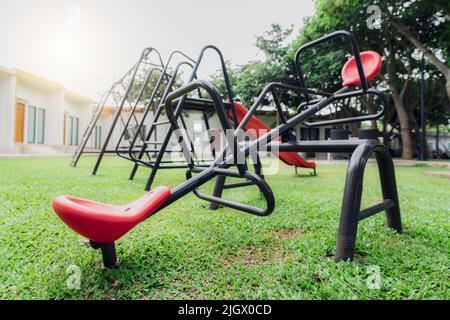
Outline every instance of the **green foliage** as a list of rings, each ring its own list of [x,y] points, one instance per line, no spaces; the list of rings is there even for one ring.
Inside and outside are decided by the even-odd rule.
[[[191,194],[181,199],[140,225],[116,244],[122,268],[108,272],[101,268],[101,254],[88,246],[56,216],[51,207],[51,200],[63,193],[109,203],[122,204],[130,202],[143,194],[142,188],[148,175],[147,169],[139,171],[135,181],[131,182],[126,179],[130,169],[128,162],[112,157],[104,158],[104,168],[95,178],[89,174],[96,158],[85,157],[77,170],[68,166],[69,158],[0,159],[0,299],[282,299],[448,299],[448,264],[450,200],[448,196],[449,181],[443,178],[423,176],[422,171],[436,170],[428,167],[397,167],[397,178],[405,233],[396,234],[385,227],[383,214],[377,214],[359,225],[355,262],[335,264],[329,256],[334,252],[346,167],[341,165],[319,165],[317,177],[296,177],[292,168],[282,167],[277,176],[266,176],[277,200],[276,210],[270,217],[260,218],[225,208],[212,212],[207,210],[208,205]],[[378,173],[375,168],[369,166],[365,176],[363,207],[379,202],[381,198]],[[249,187],[225,191],[226,198],[263,206],[264,201],[256,189]],[[184,170],[166,170],[157,176],[156,185],[175,186],[184,180]],[[369,290],[366,284],[369,266],[379,266],[381,273],[381,290]],[[80,267],[81,285],[79,290],[67,288],[66,282],[70,275],[69,266]],[[210,182],[205,188],[209,193],[213,186]]]
[[[272,82],[281,82],[293,83],[295,80],[292,65],[292,59],[287,58],[286,54],[290,45],[286,40],[291,34],[293,30],[292,28],[284,29],[278,24],[273,24],[272,29],[264,33],[264,35],[257,37],[256,46],[263,52],[264,56],[263,61],[252,61],[247,64],[233,68],[229,67],[228,69],[233,87],[234,94],[249,108],[266,84]],[[221,93],[225,95],[225,88],[223,84],[221,72],[213,76],[213,83],[218,86]],[[268,104],[270,100],[266,100],[264,104]]]
[[[128,99],[132,104],[136,103],[139,98],[139,105],[146,105],[150,98],[161,75],[161,71],[156,69],[142,68],[133,82],[132,86],[130,90],[129,99]],[[160,91],[164,91],[164,86],[162,86]],[[139,97],[142,90],[142,95]]]
[[[358,41],[361,51],[372,50],[382,54],[384,62],[380,76],[371,81],[390,96],[390,88],[396,87],[399,95],[404,88],[403,98],[411,129],[417,132],[419,97],[420,64],[421,54],[392,24],[393,21],[401,21],[431,52],[448,62],[450,41],[449,37],[450,31],[449,6],[448,1],[409,0],[405,1],[383,0],[317,0],[315,15],[305,20],[303,28],[290,44],[287,40],[294,30],[290,29],[285,30],[275,23],[271,29],[258,38],[256,44],[264,55],[263,61],[252,61],[247,64],[231,69],[233,88],[236,94],[247,106],[251,105],[267,83],[274,81],[296,84],[296,71],[293,66],[293,59],[298,48],[310,41],[337,30],[347,30],[353,32]],[[301,57],[301,68],[309,87],[332,91],[338,90],[342,85],[341,73],[342,67],[351,55],[351,48],[349,43],[342,39],[336,39],[304,53]],[[450,117],[449,101],[445,89],[445,77],[429,62],[425,64],[427,81],[426,97],[427,121],[431,124],[446,123]],[[363,114],[372,113],[378,108],[377,101],[370,100],[372,107],[370,111],[366,103],[356,100],[347,105],[343,104],[334,105],[335,110],[339,109],[348,114]],[[293,112],[303,99],[290,93],[279,92],[283,104]],[[387,125],[400,131],[399,116],[392,100],[391,109],[387,111]],[[373,22],[373,11],[367,9],[375,4],[381,11],[381,20],[376,24],[379,28],[368,28],[368,22]],[[270,97],[263,104],[268,105],[271,101]]]

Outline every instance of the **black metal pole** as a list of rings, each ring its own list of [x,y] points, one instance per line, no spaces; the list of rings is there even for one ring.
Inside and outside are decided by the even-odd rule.
[[[426,131],[425,110],[425,89],[424,68],[424,58],[422,55],[421,64],[421,74],[420,95],[420,106],[421,128],[421,145],[420,160],[424,161],[428,160],[426,148]]]
[[[439,128],[439,124],[437,124],[436,127],[436,153],[439,157],[439,133],[440,135]]]

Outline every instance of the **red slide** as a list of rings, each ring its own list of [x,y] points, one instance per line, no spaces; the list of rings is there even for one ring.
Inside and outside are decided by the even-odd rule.
[[[286,164],[292,166],[309,168],[316,170],[316,163],[307,161],[297,153],[293,152],[276,152],[275,154]],[[263,122],[253,115],[246,126],[244,130],[249,133],[255,138],[258,138],[268,132],[270,128],[266,126]],[[237,116],[239,122],[241,122],[247,113],[249,111],[242,104],[234,102],[234,104]],[[232,120],[232,115],[231,111],[232,110],[228,111],[228,115]],[[278,138],[279,141],[282,138]]]

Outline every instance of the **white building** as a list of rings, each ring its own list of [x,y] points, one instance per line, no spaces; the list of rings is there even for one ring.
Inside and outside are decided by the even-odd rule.
[[[68,90],[63,85],[20,70],[0,67],[0,153],[18,154],[23,153],[37,153],[48,154],[66,152],[73,152],[75,146],[79,144],[82,135],[89,122],[92,112],[93,101],[89,98]],[[93,138],[88,146],[93,147],[97,146]]]

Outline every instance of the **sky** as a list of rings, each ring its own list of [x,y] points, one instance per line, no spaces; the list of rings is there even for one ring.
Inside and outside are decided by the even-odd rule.
[[[278,23],[285,27],[293,25],[296,33],[301,26],[304,18],[313,14],[314,10],[313,0],[124,0],[0,0],[0,66],[16,68],[62,83],[66,88],[97,99],[101,91],[107,89],[111,83],[121,77],[136,61],[145,47],[157,48],[165,61],[172,50],[180,50],[195,58],[203,46],[210,44],[218,46],[222,51],[226,60],[230,60],[233,65],[243,64],[251,60],[262,59],[262,55],[255,46],[256,37],[269,30],[272,23]],[[202,71],[205,75],[214,72],[219,65],[212,54],[206,59]]]

